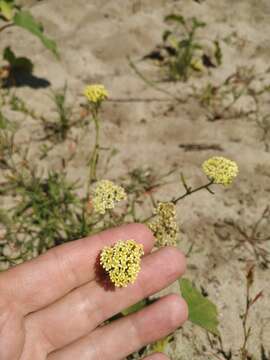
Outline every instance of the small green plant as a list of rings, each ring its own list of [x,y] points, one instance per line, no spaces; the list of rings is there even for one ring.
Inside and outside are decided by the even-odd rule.
[[[266,152],[270,152],[270,114],[261,115],[260,113],[257,113],[255,120],[258,127],[261,131],[261,139],[260,139],[264,144],[265,150]]]
[[[236,71],[230,75],[218,85],[208,84],[199,90],[195,90],[195,96],[199,99],[200,103],[206,110],[206,115],[209,121],[227,120],[232,118],[237,119],[245,119],[254,122],[260,132],[260,140],[263,144],[266,152],[270,152],[270,115],[264,105],[265,101],[269,98],[270,85],[269,84],[269,69],[261,73],[256,72],[255,67],[238,67]],[[249,104],[247,107],[238,107],[238,103],[245,97]]]
[[[48,120],[44,117],[41,117],[41,120],[43,123],[44,130],[46,134],[46,138],[48,138],[56,142],[63,141],[67,138],[68,132],[71,127],[72,127],[73,123],[71,120],[72,114],[71,106],[67,105],[67,85],[65,85],[64,88],[58,91],[52,91],[52,95],[51,98],[54,104],[57,116],[54,121]]]
[[[216,121],[221,119],[230,117],[235,116],[239,117],[248,115],[247,112],[240,113],[240,112],[233,113],[234,107],[238,100],[242,97],[246,95],[255,95],[251,88],[252,82],[256,79],[256,75],[253,67],[239,67],[236,71],[228,76],[221,84],[215,85],[209,83],[200,90],[195,96],[197,96],[200,102],[208,111],[207,116],[210,121]]]
[[[201,38],[198,34],[200,29],[208,25],[194,17],[186,19],[182,15],[176,14],[170,14],[163,19],[170,27],[163,32],[162,38],[162,42],[152,51],[142,58],[145,60],[150,59],[161,69],[162,79],[153,80],[144,75],[133,61],[128,56],[128,61],[129,65],[140,79],[148,85],[159,92],[167,95],[172,101],[182,103],[187,101],[181,97],[177,95],[175,91],[170,91],[159,84],[163,81],[187,81],[192,74],[204,74],[208,68],[214,68],[220,66],[223,58],[220,43],[217,39],[212,40]],[[206,40],[210,45],[211,50],[206,48]]]
[[[201,72],[208,67],[215,67],[220,65],[222,61],[222,54],[219,42],[216,40],[211,42],[213,53],[210,57],[206,52],[204,48],[203,42],[198,35],[199,29],[206,27],[206,23],[203,22],[194,17],[187,19],[178,14],[170,14],[164,19],[167,24],[173,24],[170,28],[165,30],[162,37],[162,44],[155,50],[144,58],[151,58],[158,61],[159,65],[165,69],[168,80],[176,81],[178,80],[187,81],[190,76],[193,72]]]
[[[270,251],[268,251],[268,246],[270,239],[270,237],[267,232],[268,231],[267,226],[269,224],[270,216],[270,207],[267,205],[261,212],[258,218],[249,226],[242,226],[238,223],[229,218],[225,221],[223,226],[236,230],[236,237],[237,243],[234,248],[243,247],[248,247],[252,252],[254,258],[258,263],[262,269],[268,269],[270,265]]]
[[[6,177],[8,186],[2,183],[2,188],[5,194],[11,194],[15,192],[18,198],[18,202],[5,213],[5,222],[7,237],[9,240],[8,244],[14,246],[17,250],[17,258],[28,259],[43,252],[51,247],[63,242],[73,240],[86,235],[92,230],[85,231],[83,227],[86,226],[82,214],[82,201],[76,194],[75,190],[76,188],[75,184],[68,183],[64,176],[54,172],[50,172],[47,177],[41,177],[36,174],[36,169],[32,169],[24,167],[23,172],[12,169]],[[6,261],[11,259],[7,256]]]
[[[15,149],[14,137],[14,133],[6,130],[6,127],[9,125],[5,122],[2,124],[4,124],[3,128],[0,127],[0,168],[8,168],[11,166],[12,158],[12,154],[14,153]],[[3,120],[1,121],[6,121],[7,120]],[[0,193],[1,195],[1,191],[0,189]]]
[[[165,61],[168,68],[169,80],[187,80],[192,69],[193,68],[200,71],[202,67],[201,59],[196,56],[196,52],[202,48],[198,41],[196,39],[198,29],[206,26],[206,23],[200,21],[195,18],[191,18],[191,24],[189,25],[187,20],[183,16],[172,14],[165,17],[165,21],[175,24],[174,30],[166,30],[163,34],[163,47],[168,51],[168,56]],[[184,31],[184,35],[180,36],[182,31]]]
[[[243,342],[240,351],[240,356],[241,360],[248,360],[253,358],[253,357],[249,352],[247,348],[249,338],[250,338],[252,332],[252,328],[248,325],[248,319],[251,309],[255,304],[263,295],[263,291],[258,292],[253,298],[251,295],[251,289],[254,282],[254,266],[250,266],[248,270],[246,276],[246,303],[244,313],[240,316],[242,321],[243,333]]]
[[[7,117],[1,112],[1,109],[0,111],[0,130],[7,129],[11,127],[11,123]]]

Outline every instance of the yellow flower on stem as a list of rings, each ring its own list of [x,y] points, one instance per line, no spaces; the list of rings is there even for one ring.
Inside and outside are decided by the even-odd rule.
[[[111,181],[107,180],[102,180],[98,182],[94,192],[94,196],[92,200],[90,200],[95,212],[101,214],[105,214],[106,210],[108,209],[112,209],[115,207],[115,203],[126,199],[127,197],[125,191],[122,187],[115,184]]]
[[[105,246],[102,251],[100,257],[100,263],[104,269],[108,272],[111,282],[117,287],[127,287],[129,283],[134,283],[136,279],[141,268],[141,258],[144,253],[142,244],[138,244],[136,241],[132,240],[121,240],[117,242],[114,246]]]
[[[225,186],[230,185],[238,174],[239,170],[236,162],[220,156],[216,156],[211,158],[207,160],[202,164],[202,168],[207,177],[216,184],[221,184]]]
[[[176,209],[175,205],[171,202],[160,202],[155,210],[155,213],[157,216],[156,220],[148,224],[148,225],[156,239],[156,243],[159,247],[163,246],[176,245],[176,242],[179,231],[179,228],[176,219]]]
[[[84,94],[88,101],[94,104],[99,104],[103,101],[108,98],[109,95],[108,92],[104,86],[99,84],[92,84],[94,85],[89,85],[85,87],[84,92]]]

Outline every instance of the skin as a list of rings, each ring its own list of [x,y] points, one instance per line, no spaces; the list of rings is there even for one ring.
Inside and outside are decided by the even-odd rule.
[[[0,274],[0,360],[71,360],[75,359],[86,360],[120,360],[145,345],[161,338],[172,332],[185,322],[188,315],[186,303],[178,294],[171,294],[164,297],[138,312],[99,327],[103,322],[127,307],[152,294],[166,287],[180,277],[185,270],[185,257],[175,248],[167,247],[150,254],[154,241],[153,236],[146,226],[139,224],[130,224],[105,231],[97,235],[57,246],[37,258],[12,268]],[[133,239],[144,246],[145,255],[142,260],[141,270],[135,283],[125,288],[107,288],[97,275],[97,259],[102,248],[106,245],[111,245],[121,239]],[[144,360],[167,360],[166,356],[162,354],[153,354]]]

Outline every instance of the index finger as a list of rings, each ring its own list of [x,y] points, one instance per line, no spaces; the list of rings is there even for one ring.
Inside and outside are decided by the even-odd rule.
[[[105,246],[111,245],[120,240],[133,239],[139,243],[143,244],[145,253],[149,253],[155,241],[151,232],[145,225],[139,224],[130,224],[107,230],[96,235],[77,240],[55,247],[39,257],[10,269],[5,272],[0,274],[0,294],[7,297],[11,301],[16,303],[24,314],[30,313],[48,305],[77,287],[95,278],[96,262],[101,249]]]

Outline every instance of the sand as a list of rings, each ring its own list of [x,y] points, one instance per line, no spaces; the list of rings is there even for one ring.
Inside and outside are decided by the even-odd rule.
[[[114,179],[137,167],[151,167],[158,173],[164,173],[177,164],[178,172],[171,177],[174,183],[161,189],[159,197],[166,200],[183,190],[178,177],[181,170],[195,187],[206,180],[200,169],[201,163],[210,156],[219,155],[231,158],[239,163],[240,173],[237,181],[229,188],[216,187],[214,196],[205,191],[184,200],[178,207],[178,215],[181,228],[180,248],[185,252],[194,244],[188,259],[187,277],[195,282],[198,288],[203,288],[219,309],[220,329],[224,350],[233,354],[226,359],[240,359],[239,350],[243,341],[243,333],[240,315],[245,311],[245,276],[248,265],[255,264],[255,278],[252,290],[253,296],[263,289],[263,296],[251,310],[249,321],[252,331],[248,344],[248,348],[254,359],[269,359],[261,356],[261,346],[265,347],[266,355],[270,352],[269,268],[263,268],[254,254],[253,247],[246,242],[241,242],[242,236],[228,222],[233,221],[249,232],[265,208],[270,199],[270,156],[261,140],[261,130],[246,116],[223,116],[219,121],[209,121],[206,111],[193,94],[192,86],[198,90],[209,81],[217,84],[236,71],[237,66],[254,66],[257,72],[264,72],[269,65],[270,4],[269,0],[207,0],[203,1],[143,0],[65,0],[45,1],[22,1],[43,24],[48,34],[57,41],[62,59],[58,62],[34,37],[13,27],[1,35],[0,51],[9,43],[16,50],[17,54],[30,56],[35,65],[34,75],[49,81],[53,89],[60,89],[67,82],[69,103],[79,112],[79,104],[83,102],[82,90],[84,85],[97,82],[105,85],[110,93],[110,100],[105,104],[102,114],[104,121],[101,141],[104,146],[119,150],[109,166],[107,177]],[[173,11],[178,12],[187,17],[194,16],[206,22],[208,26],[200,32],[207,41],[220,39],[224,64],[201,75],[195,75],[186,83],[164,83],[160,86],[183,98],[183,102],[175,102],[167,96],[146,85],[129,66],[127,56],[131,57],[148,78],[157,78],[159,73],[154,64],[148,61],[138,61],[159,44],[165,25],[162,18]],[[203,330],[188,324],[176,333],[173,341],[166,350],[173,360],[188,360],[225,359],[224,355],[218,352],[219,345],[209,338]],[[20,121],[20,129],[17,136],[22,145],[29,145],[32,162],[37,158],[42,130],[40,123],[26,116],[12,113],[15,120]],[[34,89],[26,85],[15,90],[36,113],[53,118],[55,114],[49,95],[49,88]],[[83,183],[86,177],[85,159],[93,142],[90,132],[81,137],[76,149],[76,154],[69,164],[68,178]],[[83,129],[73,127],[70,137],[64,143],[56,145],[47,158],[39,162],[40,168],[62,171],[62,158],[67,158],[75,145],[72,139],[82,135]],[[252,103],[246,96],[236,106],[245,109]],[[261,233],[269,237],[269,221],[262,225]],[[269,110],[269,96],[264,103],[264,108]],[[233,40],[229,43],[223,40],[231,36]],[[177,291],[177,284],[167,291]],[[269,242],[262,246],[269,249]]]

